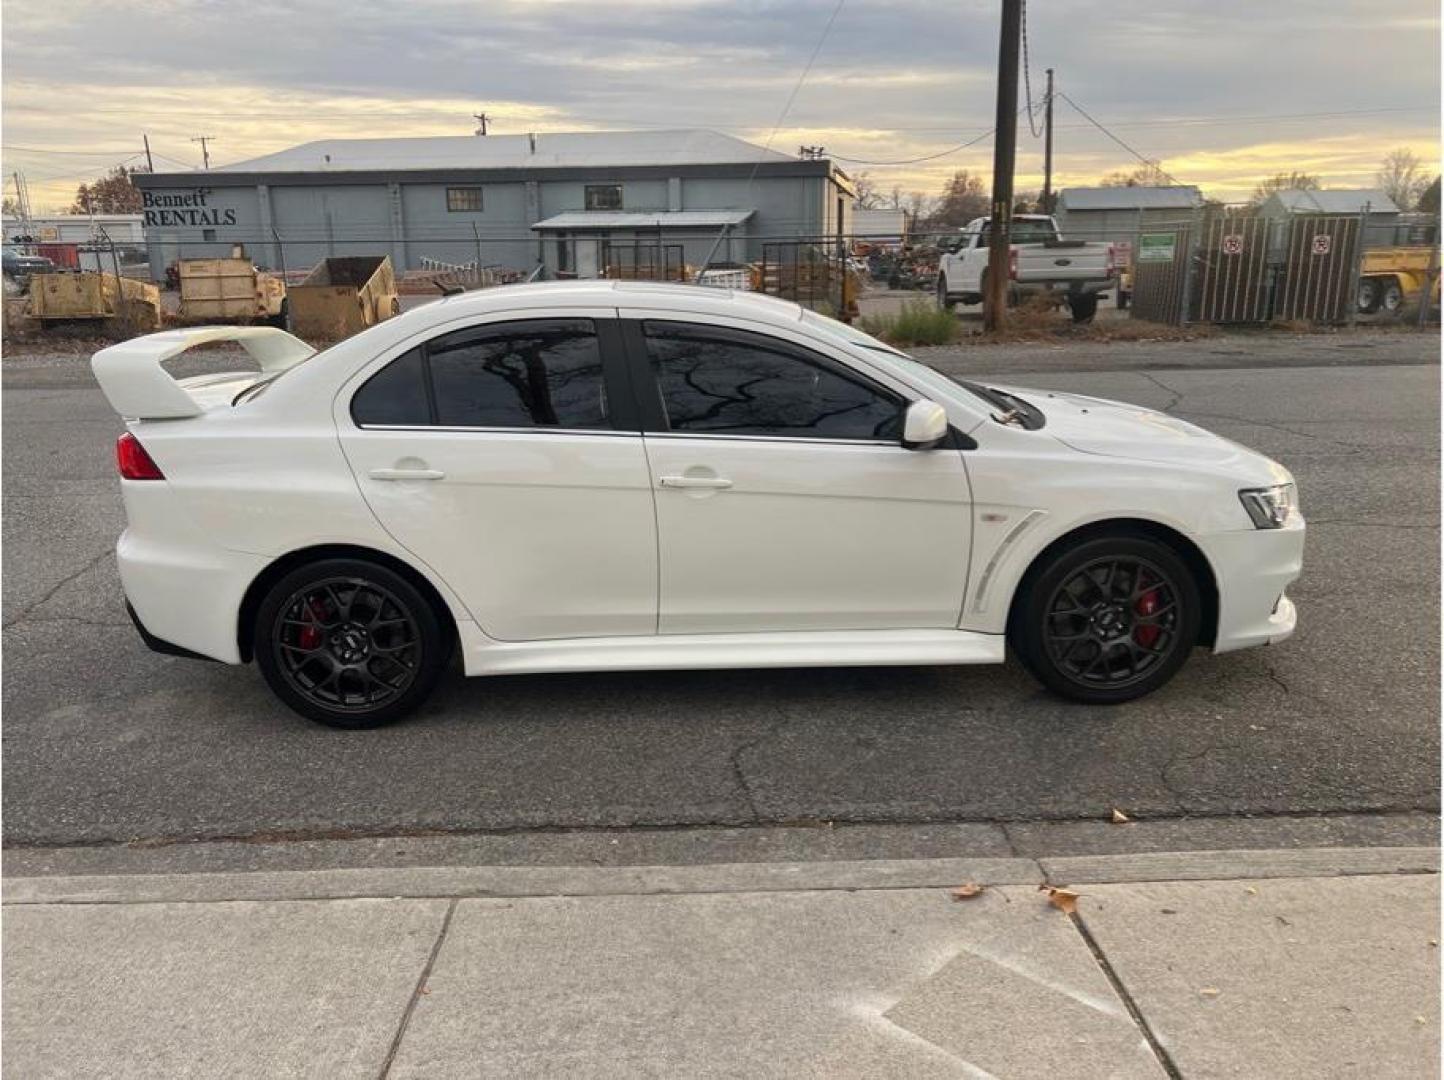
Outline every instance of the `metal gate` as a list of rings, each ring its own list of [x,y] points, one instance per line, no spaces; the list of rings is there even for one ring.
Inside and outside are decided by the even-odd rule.
[[[610,279],[665,281],[679,282],[687,279],[683,245],[679,243],[663,243],[658,240],[638,240],[629,241],[607,240],[602,245],[602,258],[605,276]]]
[[[1331,323],[1344,322],[1349,316],[1355,299],[1360,221],[1358,216],[1306,215],[1290,220],[1284,233],[1279,277],[1273,310],[1274,318]]]
[[[805,306],[830,305],[836,313],[843,310],[843,281],[846,271],[845,256],[826,245],[805,241],[765,242],[761,264],[761,290],[768,294],[795,301]]]
[[[1254,213],[1225,211],[1205,219],[1194,264],[1195,286],[1189,316],[1192,320],[1219,323],[1261,323],[1268,319],[1271,270],[1269,256],[1270,222]]]
[[[1192,230],[1185,226],[1141,234],[1135,247],[1132,296],[1132,317],[1167,324],[1181,324],[1186,317],[1185,304]]]

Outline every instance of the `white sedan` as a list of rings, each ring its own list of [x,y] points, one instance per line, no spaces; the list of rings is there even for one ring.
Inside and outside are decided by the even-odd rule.
[[[116,448],[128,523],[117,547],[120,575],[135,624],[152,648],[236,664],[254,659],[279,698],[304,716],[343,728],[369,727],[402,717],[427,698],[456,650],[467,675],[633,669],[1000,663],[1008,646],[1048,689],[1081,702],[1121,703],[1164,685],[1197,645],[1221,652],[1279,641],[1293,632],[1296,613],[1284,590],[1300,573],[1304,531],[1292,476],[1278,463],[1169,415],[1102,399],[955,381],[850,327],[774,298],[687,286],[597,281],[506,287],[449,297],[391,319],[320,353],[277,328],[215,327],[174,330],[128,341],[95,354],[94,375],[128,428]],[[254,358],[253,370],[173,380],[162,364],[192,346],[235,340]]]

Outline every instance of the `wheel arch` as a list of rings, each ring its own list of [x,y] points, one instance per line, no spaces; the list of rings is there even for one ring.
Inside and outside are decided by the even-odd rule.
[[[1217,579],[1212,567],[1202,550],[1187,536],[1168,525],[1141,518],[1114,518],[1095,521],[1077,527],[1055,538],[1033,556],[1013,590],[1009,606],[1007,625],[1010,633],[1022,602],[1032,581],[1052,558],[1071,547],[1104,536],[1138,536],[1164,544],[1176,553],[1191,573],[1198,587],[1202,603],[1198,644],[1212,647],[1217,637],[1219,602]]]
[[[284,575],[301,566],[326,559],[343,558],[374,562],[402,576],[412,584],[432,606],[442,624],[455,641],[458,631],[455,616],[435,585],[423,574],[409,564],[393,555],[366,546],[347,544],[322,544],[296,550],[279,557],[265,567],[248,586],[239,608],[236,629],[237,642],[242,662],[249,663],[253,658],[252,627],[261,604],[273,585]]]

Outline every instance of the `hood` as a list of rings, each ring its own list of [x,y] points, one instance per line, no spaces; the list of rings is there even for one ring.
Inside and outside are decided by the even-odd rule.
[[[1287,470],[1264,455],[1169,414],[1125,403],[1068,393],[998,387],[1033,404],[1045,414],[1046,424],[1043,431],[1078,452],[1103,456],[1207,468],[1236,475],[1242,479],[1262,485],[1287,482],[1292,479]]]

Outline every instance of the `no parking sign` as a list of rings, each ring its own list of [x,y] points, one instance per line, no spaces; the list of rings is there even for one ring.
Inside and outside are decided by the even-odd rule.
[[[1331,248],[1331,236],[1328,234],[1317,234],[1313,236],[1311,244],[1311,251],[1313,255],[1320,256],[1329,255]]]
[[[1240,234],[1230,234],[1223,236],[1221,246],[1222,253],[1226,255],[1238,255],[1242,253],[1244,244],[1244,237]]]

